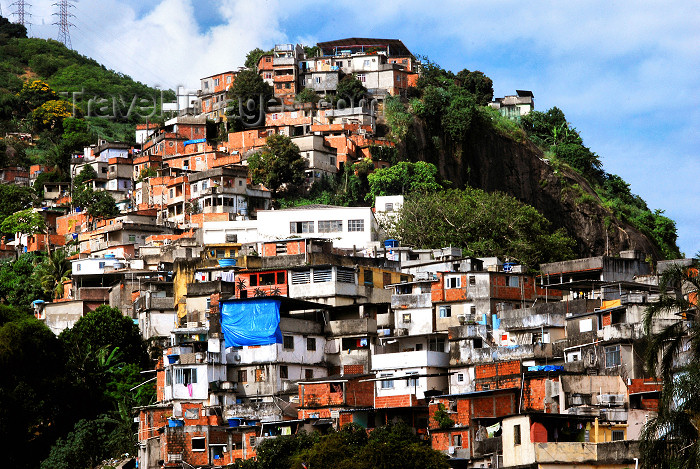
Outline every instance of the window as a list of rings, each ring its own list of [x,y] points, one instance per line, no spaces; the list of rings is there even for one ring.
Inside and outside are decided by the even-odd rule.
[[[294,338],[295,337],[287,335],[283,336],[283,348],[286,349],[290,350],[294,350]]]
[[[176,368],[175,371],[175,383],[184,385],[193,384],[197,383],[197,368]]]
[[[355,273],[353,269],[346,268],[342,268],[338,267],[337,270],[337,280],[338,282],[354,284],[355,282]]]
[[[316,84],[320,84],[321,82],[321,77],[315,77],[314,80]]]
[[[214,86],[218,86],[220,82],[219,78],[215,78],[214,81]]]
[[[605,350],[605,364],[606,368],[610,368],[621,365],[620,354],[620,348],[619,344],[614,346],[606,347]]]
[[[470,314],[473,316],[477,315],[476,314],[476,307],[475,305],[471,305],[470,308]]]
[[[265,381],[265,376],[264,369],[260,368],[259,368],[255,370],[255,382],[261,382]]]
[[[462,445],[462,435],[458,434],[454,435],[452,435],[452,446],[457,447],[461,447]]]
[[[364,230],[364,220],[360,219],[361,220],[348,220],[348,232],[363,232]]]
[[[464,380],[464,374],[462,373],[458,373],[457,376],[457,381],[459,382],[463,382]]]
[[[264,79],[272,79],[272,72],[265,72],[264,75]]]
[[[393,203],[386,203],[385,206],[385,211],[388,212],[392,212],[393,210]]]
[[[513,437],[514,445],[520,445],[521,443],[521,429],[520,425],[514,425],[513,430]]]
[[[435,338],[437,339],[432,340],[434,339],[429,340],[429,351],[444,352],[445,350],[445,342],[444,338]]]
[[[612,441],[617,441],[624,440],[625,438],[624,434],[624,430],[612,430]]]
[[[370,65],[370,60],[368,59],[363,61],[365,62],[363,63],[364,67],[369,67]]]
[[[314,221],[302,221],[298,222],[290,222],[290,233],[293,234],[314,233]]]
[[[394,381],[385,379],[385,380],[380,381],[381,383],[381,389],[393,389],[394,387]],[[393,376],[393,374],[391,373],[383,373],[385,374],[380,374],[380,378],[389,378]]]
[[[226,83],[229,84],[231,83],[232,79],[232,77],[231,76],[227,76],[226,79]]]
[[[410,323],[411,321],[411,314],[409,313],[403,313],[402,316],[402,322],[405,323]]]
[[[357,74],[357,78],[360,82],[365,83],[366,81],[366,75],[362,73],[361,74]]]
[[[468,277],[469,285],[475,285],[476,281],[475,276],[470,276]]]
[[[446,288],[449,289],[456,289],[461,287],[461,277],[459,276],[451,276],[453,277],[448,277],[446,281]]]
[[[313,270],[313,283],[319,283],[328,282],[332,281],[332,268],[322,269],[317,269],[319,268]]]
[[[105,266],[106,265],[105,262],[99,262],[98,264],[98,268],[103,269]]]
[[[167,371],[166,369],[165,384],[167,386],[171,386],[172,384],[172,374],[170,369],[168,369]]]
[[[307,351],[316,351],[316,339],[314,338],[307,338]]]
[[[286,365],[280,365],[280,378],[283,379],[288,379],[288,366]]]
[[[364,285],[367,286],[373,286],[374,283],[373,278],[373,271],[369,270],[364,270]]]
[[[224,445],[219,444],[215,445],[210,445],[212,459],[217,460],[223,460],[224,458],[224,454],[226,451],[226,446]]]
[[[407,387],[416,387],[418,384],[418,378],[416,377],[410,377],[412,378],[407,378],[406,383]],[[416,375],[419,373],[417,372],[408,372],[407,375]]]
[[[270,61],[271,63],[271,57],[267,56],[266,58],[265,56],[265,62],[269,63]]]
[[[205,437],[193,437],[191,440],[192,447],[192,451],[205,451],[206,449],[206,441]]]
[[[172,198],[174,197],[174,189],[170,189],[169,192],[169,197]]]
[[[451,316],[451,308],[450,304],[445,306],[440,306],[439,309],[439,317],[442,318],[450,318]]]
[[[510,287],[519,287],[519,277],[515,276],[506,276],[506,285]]]
[[[318,232],[321,233],[338,232],[342,232],[342,220],[323,220],[318,222]]]
[[[246,383],[247,381],[247,370],[239,370],[238,373],[238,379],[237,381],[241,383]]]
[[[306,284],[310,283],[310,271],[301,271],[300,272],[294,271],[291,274],[291,282],[293,285]]]
[[[313,370],[311,369],[305,369],[305,378],[306,380],[310,380],[313,379]]]

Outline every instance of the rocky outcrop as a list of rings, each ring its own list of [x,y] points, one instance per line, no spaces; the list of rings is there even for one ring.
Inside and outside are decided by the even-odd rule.
[[[657,259],[662,258],[659,251],[648,237],[632,226],[619,220],[606,208],[585,179],[577,173],[565,167],[555,168],[545,159],[541,150],[528,141],[519,142],[490,130],[473,132],[464,144],[452,145],[442,139],[429,138],[421,121],[415,121],[412,130],[412,138],[410,143],[403,145],[402,150],[410,160],[419,160],[431,162],[437,166],[442,177],[452,182],[455,187],[473,186],[489,192],[500,191],[536,208],[556,227],[563,227],[577,243],[577,254],[582,257],[606,254],[616,255],[621,250],[637,249]]]

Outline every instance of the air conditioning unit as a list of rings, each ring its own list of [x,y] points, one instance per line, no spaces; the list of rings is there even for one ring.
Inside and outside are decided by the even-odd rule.
[[[220,386],[222,390],[232,390],[234,386],[234,383],[230,381],[223,381]]]
[[[240,362],[241,360],[241,356],[238,354],[234,354],[232,358],[233,358],[234,362]]]
[[[398,330],[397,328],[396,335],[399,336],[407,336],[408,334],[408,329],[406,328],[399,328]]]

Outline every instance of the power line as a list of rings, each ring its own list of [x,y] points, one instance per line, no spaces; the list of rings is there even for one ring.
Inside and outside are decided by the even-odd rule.
[[[9,5],[16,7],[12,14],[15,16],[17,20],[16,23],[24,25],[28,29],[31,24],[28,19],[31,15],[31,13],[27,11],[27,7],[31,7],[31,5],[24,0],[17,0]]]
[[[60,19],[52,24],[59,26],[58,41],[64,44],[67,48],[72,49],[72,46],[70,34],[70,27],[76,27],[68,19],[76,16],[69,11],[76,6],[71,3],[76,0],[61,0],[57,3],[53,4],[53,6],[59,6],[59,11],[52,14]]]

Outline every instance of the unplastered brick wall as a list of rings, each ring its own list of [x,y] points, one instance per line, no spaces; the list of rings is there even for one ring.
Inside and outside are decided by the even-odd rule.
[[[478,391],[486,390],[515,388],[520,386],[520,381],[521,365],[519,360],[512,360],[510,361],[498,362],[489,364],[479,365],[475,366],[475,390]]]
[[[343,374],[345,375],[360,374],[364,373],[364,365],[360,364],[355,364],[357,365],[344,365],[343,368]]]
[[[374,394],[375,390],[374,383],[369,381],[351,380],[346,385],[346,394],[345,401],[347,405],[363,407],[372,406],[374,402]],[[355,365],[359,367],[363,365]]]
[[[417,403],[414,395],[408,394],[407,395],[385,396],[377,396],[375,400],[375,408],[387,408],[408,407],[412,406],[417,405]]]

